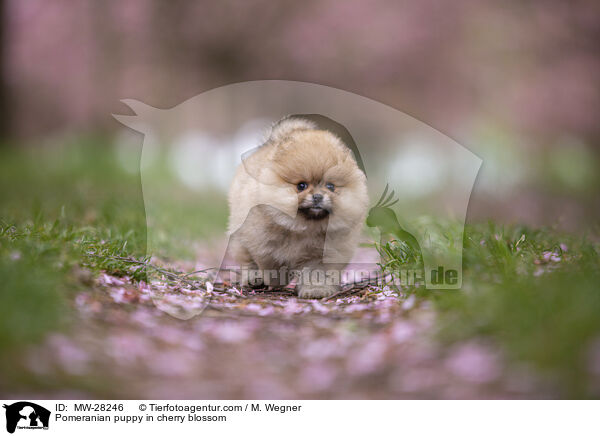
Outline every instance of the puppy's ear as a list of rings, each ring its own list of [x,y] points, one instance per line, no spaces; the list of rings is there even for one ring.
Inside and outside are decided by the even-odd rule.
[[[276,146],[275,153],[278,145],[284,143],[286,138],[295,132],[305,130],[317,130],[317,125],[313,122],[299,117],[291,116],[287,116],[275,123],[272,127],[270,132],[267,137],[265,144],[273,144]],[[249,157],[260,150],[261,146],[247,152],[243,154],[241,159],[244,166],[245,171],[251,176],[262,183],[269,184],[274,183],[269,174],[265,174],[265,161],[262,159],[249,159]]]

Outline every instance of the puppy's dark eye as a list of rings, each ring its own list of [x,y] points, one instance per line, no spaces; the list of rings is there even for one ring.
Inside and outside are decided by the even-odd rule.
[[[301,182],[297,184],[297,190],[300,192],[306,190],[308,186],[308,184],[304,182]]]
[[[327,183],[326,186],[326,188],[333,192],[335,189],[335,188],[334,184],[330,183]]]

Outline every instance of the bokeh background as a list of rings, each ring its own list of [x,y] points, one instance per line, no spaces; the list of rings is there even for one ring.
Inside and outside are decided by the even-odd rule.
[[[0,397],[131,398],[600,398],[599,240],[600,192],[600,55],[600,2],[593,0],[459,1],[328,0],[284,1],[80,0],[0,0]],[[134,114],[120,99],[134,99],[165,110],[204,92],[231,83],[267,79],[306,81],[340,89],[384,103],[440,131],[483,159],[468,210],[463,254],[464,286],[459,292],[424,292],[414,287],[372,289],[327,302],[297,300],[291,295],[245,295],[225,289],[215,294],[204,314],[184,323],[155,308],[150,291],[164,291],[166,303],[184,307],[195,292],[175,272],[202,268],[197,264],[221,252],[227,212],[222,188],[196,198],[193,189],[160,189],[165,213],[163,242],[170,258],[146,258],[146,218],[139,166],[143,137],[116,121],[111,114]],[[407,265],[398,251],[386,246],[393,265]],[[148,271],[158,272],[165,283],[148,283]],[[179,230],[193,229],[193,238]]]
[[[233,2],[141,1],[24,2],[5,0],[3,4],[1,106],[4,144],[50,146],[71,136],[103,137],[107,142],[123,128],[109,114],[127,112],[119,100],[133,97],[158,108],[169,108],[201,92],[229,83],[261,79],[285,79],[319,83],[370,97],[411,115],[450,136],[485,159],[471,205],[470,218],[489,217],[539,224],[557,224],[574,230],[598,217],[598,114],[600,103],[598,80],[600,65],[596,46],[600,30],[597,1],[585,0],[568,3],[558,1],[494,2],[467,0],[443,4],[439,2],[347,1],[268,2],[264,1]]]

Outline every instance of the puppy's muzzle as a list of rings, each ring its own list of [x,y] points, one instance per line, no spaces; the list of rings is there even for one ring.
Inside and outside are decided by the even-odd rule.
[[[305,201],[299,208],[299,212],[306,218],[312,220],[317,220],[325,218],[330,214],[330,207],[325,200],[324,196],[321,194],[312,194],[312,201],[307,202]]]

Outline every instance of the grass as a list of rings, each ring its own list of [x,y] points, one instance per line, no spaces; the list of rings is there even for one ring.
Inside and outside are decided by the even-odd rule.
[[[62,150],[3,150],[0,156],[0,178],[3,188],[0,193],[0,272],[3,290],[0,294],[0,348],[4,353],[41,340],[47,332],[68,327],[70,318],[70,298],[76,290],[86,285],[84,268],[94,271],[105,269],[118,273],[125,273],[125,265],[115,264],[108,256],[143,256],[145,252],[145,239],[143,205],[136,177],[120,172],[109,154],[97,144],[86,145]]]
[[[146,219],[139,174],[131,174],[119,167],[112,150],[105,142],[97,140],[68,145],[60,149],[5,149],[0,152],[0,274],[2,278],[0,297],[0,354],[13,356],[29,345],[41,341],[48,332],[71,328],[73,295],[89,286],[92,276],[102,271],[144,279],[144,266],[126,262],[123,258],[146,259]],[[475,337],[492,341],[502,348],[512,362],[528,364],[561,386],[566,396],[587,397],[589,345],[600,337],[599,247],[597,233],[570,235],[551,229],[534,229],[518,226],[501,226],[493,223],[468,225],[465,229],[463,267],[464,286],[461,291],[431,291],[411,289],[421,299],[431,300],[438,313],[437,337],[448,344]],[[158,248],[182,258],[194,252],[190,241],[223,232],[226,213],[225,204],[215,196],[194,197],[182,187],[176,200],[166,188],[162,200],[166,213],[162,216],[164,232]],[[418,256],[408,246],[391,241],[378,248],[386,260],[381,267],[392,269],[419,264]],[[0,371],[8,370],[11,358],[0,360]],[[189,221],[200,207],[205,211],[200,220]]]
[[[130,258],[146,260],[146,216],[139,173],[130,173],[120,166],[111,142],[102,139],[80,140],[57,148],[6,148],[0,150],[0,273],[3,282],[0,297],[0,350],[4,353],[41,340],[48,331],[69,327],[71,297],[74,292],[89,285],[89,276],[104,271],[116,275],[128,275],[140,280],[145,277],[146,267],[122,260]],[[181,187],[174,198],[173,190],[161,189],[154,192],[154,206],[164,212],[153,241],[158,241],[157,253],[191,259],[194,252],[193,241],[224,231],[226,216],[225,202],[216,200],[214,194],[199,196]],[[172,181],[157,178],[155,182],[168,184]],[[211,203],[210,209],[202,206]],[[205,213],[197,213],[200,207]]]
[[[578,398],[588,396],[587,384],[589,377],[589,357],[591,344],[600,338],[600,273],[599,246],[589,235],[573,236],[550,229],[535,230],[518,226],[503,227],[490,223],[486,225],[469,226],[465,229],[464,272],[465,284],[462,291],[420,292],[421,298],[432,298],[439,313],[438,336],[444,341],[451,343],[473,337],[482,337],[492,341],[501,347],[512,361],[533,367],[535,371],[559,386],[565,395]]]

